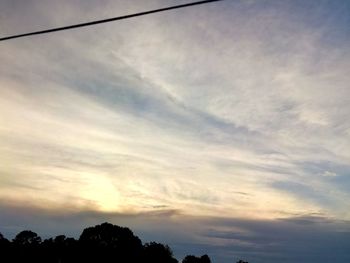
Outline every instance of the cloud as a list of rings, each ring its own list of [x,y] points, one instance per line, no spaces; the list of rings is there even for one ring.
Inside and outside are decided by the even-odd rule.
[[[297,224],[306,225],[312,225],[316,224],[320,225],[329,223],[333,223],[336,221],[333,219],[327,218],[323,216],[321,215],[323,214],[317,214],[317,212],[315,216],[314,214],[308,215],[304,215],[293,217],[280,219],[280,220],[289,222]]]
[[[221,210],[231,214],[244,213],[250,216],[260,208],[266,212],[254,214],[272,217],[271,207],[283,203],[287,210],[304,209],[302,198],[319,186],[327,191],[329,184],[326,177],[315,179],[307,163],[322,167],[325,162],[333,162],[343,166],[348,160],[346,120],[350,111],[347,107],[347,54],[345,48],[334,49],[320,41],[331,24],[315,29],[299,9],[292,14],[287,13],[289,4],[281,5],[269,4],[260,13],[261,5],[254,2],[239,2],[204,6],[200,8],[184,10],[181,14],[188,25],[184,31],[178,20],[179,12],[158,15],[114,25],[34,38],[2,46],[8,51],[1,54],[3,60],[1,90],[2,154],[9,164],[0,168],[6,176],[7,193],[14,194],[9,186],[22,177],[22,185],[36,185],[43,189],[42,193],[49,193],[55,184],[48,183],[49,177],[63,189],[74,189],[76,183],[80,182],[77,195],[100,205],[100,209],[141,209],[158,200],[159,205],[177,205],[182,209],[190,202],[196,203],[195,213],[217,213],[218,204],[222,204]],[[306,187],[306,195],[292,187],[282,193],[280,188],[272,187],[274,182],[287,181],[297,185],[301,179]],[[78,6],[66,2],[63,7],[67,12],[61,21],[74,21]],[[54,13],[52,18],[41,15],[29,18],[35,24],[50,20],[51,24],[61,22]],[[230,185],[234,190],[248,193],[250,197],[243,200],[234,197],[225,185]],[[33,13],[41,13],[49,7],[33,2]],[[328,196],[329,202],[334,203],[346,194],[339,188],[336,197]],[[320,201],[307,208],[316,211],[327,206]],[[101,196],[87,194],[109,188],[111,193]],[[71,197],[70,191],[57,193],[60,201]],[[125,11],[148,6],[131,4],[123,7]],[[104,5],[112,7],[121,4],[106,1]],[[98,6],[88,3],[89,9],[100,10]],[[342,209],[330,213],[345,214]],[[298,13],[303,19],[292,19]],[[317,168],[321,172],[334,170]],[[252,20],[247,19],[253,14],[257,16]],[[338,105],[342,105],[343,109],[339,114]],[[233,208],[224,204],[235,203]],[[117,203],[128,204],[122,208]],[[317,21],[316,15],[309,19]]]
[[[217,254],[224,251],[229,251],[233,254],[227,253],[223,258],[235,256],[235,258],[245,258],[250,261],[263,262],[269,262],[282,259],[286,262],[319,262],[323,256],[324,258],[333,257],[342,262],[348,258],[348,253],[340,254],[349,237],[348,222],[342,222],[322,216],[305,215],[278,220],[250,220],[234,218],[228,219],[212,219],[209,224],[213,227],[202,235],[208,238],[206,244],[215,244],[219,246],[215,249]],[[332,243],[331,239],[337,241]]]
[[[333,177],[337,176],[337,174],[333,172],[327,171],[326,171],[320,175],[328,177]]]
[[[297,214],[300,225],[316,221],[303,216],[318,213],[325,217],[348,221],[350,140],[349,65],[348,3],[344,1],[313,3],[289,1],[278,3],[274,1],[223,1],[217,3],[144,17],[117,23],[2,43],[0,74],[0,200],[9,200],[20,207],[24,204],[42,209],[54,207],[59,214],[65,207],[73,207],[79,211],[89,210],[98,214],[113,213],[120,215],[145,214],[164,209],[170,218],[180,211],[182,216],[221,216],[231,218],[241,217],[248,221],[270,222],[290,228],[293,222],[281,220]],[[10,1],[1,1],[0,9],[7,11],[0,16],[2,33],[33,31],[44,25],[50,27],[136,12],[173,4],[169,1],[103,1],[97,5],[90,1],[53,1],[48,5],[40,1],[32,0],[20,4]],[[209,235],[216,240],[234,240],[241,249],[254,239],[263,240],[252,231],[235,232],[215,228]],[[238,248],[224,246],[225,254]],[[276,258],[281,261],[286,260],[281,255]],[[263,250],[258,250],[259,255],[265,255]]]

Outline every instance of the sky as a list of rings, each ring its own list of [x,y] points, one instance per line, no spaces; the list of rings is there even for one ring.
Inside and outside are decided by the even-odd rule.
[[[62,234],[78,237],[83,229],[106,221],[131,228],[143,241],[155,241],[169,244],[180,261],[187,254],[208,254],[214,263],[228,263],[243,258],[251,263],[280,262],[350,262],[350,1],[343,0],[326,1],[276,0],[225,0],[220,2],[166,12],[85,28],[0,42],[0,232],[9,239],[24,229],[32,229],[43,237]],[[70,0],[0,0],[0,36],[5,36],[139,12],[188,2],[180,0]]]

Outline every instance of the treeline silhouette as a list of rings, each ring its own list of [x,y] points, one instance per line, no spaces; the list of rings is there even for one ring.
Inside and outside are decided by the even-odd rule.
[[[167,245],[159,243],[153,242],[142,244],[141,240],[128,228],[106,223],[102,224],[84,229],[78,240],[61,235],[51,238],[43,240],[34,232],[27,230],[18,233],[12,241],[7,240],[0,232],[0,262],[26,263],[24,262],[49,263],[112,263],[178,263],[178,261],[173,255],[171,248]],[[211,263],[209,256],[205,255],[198,257],[191,255],[187,255],[182,261],[182,263]],[[249,263],[241,260],[236,263]]]

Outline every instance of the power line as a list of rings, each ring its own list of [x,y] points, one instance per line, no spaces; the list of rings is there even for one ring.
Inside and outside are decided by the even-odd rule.
[[[208,3],[221,1],[223,0],[207,0],[205,1],[201,1],[195,2],[179,5],[167,7],[138,13],[132,14],[116,17],[100,20],[77,24],[61,27],[53,28],[45,30],[15,35],[0,38],[0,41],[10,40],[11,39],[30,36],[32,35],[36,35],[50,33],[58,31],[68,30],[81,27],[85,27],[103,23],[106,23],[130,18],[140,16],[156,13],[170,10],[175,9],[183,8],[191,6],[199,5]]]

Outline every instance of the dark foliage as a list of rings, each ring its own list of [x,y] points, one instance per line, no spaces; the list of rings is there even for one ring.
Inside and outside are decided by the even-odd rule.
[[[150,242],[152,243],[147,243],[144,245],[144,249],[142,259],[143,262],[152,263],[177,263],[178,261],[174,258],[173,257],[173,253],[169,247],[169,246],[154,242]]]
[[[36,233],[29,230],[25,230],[16,235],[15,240],[14,238],[13,243],[19,246],[36,246],[40,244],[41,243],[41,239]]]
[[[208,255],[204,255],[200,257],[198,257],[191,255],[186,256],[183,260],[182,263],[211,263],[211,261]]]
[[[3,236],[0,232],[0,247],[3,248],[7,249],[9,247],[10,243],[4,236],[3,238]]]
[[[152,242],[143,245],[140,239],[128,228],[118,226],[107,223],[84,229],[78,240],[61,235],[43,241],[36,233],[29,230],[21,231],[10,243],[0,232],[0,262],[23,263],[90,263],[94,262],[105,263],[178,263],[177,259],[174,258],[173,253],[169,246],[160,243]],[[190,255],[185,257],[182,263],[212,263],[207,254],[200,257]],[[248,262],[240,261],[236,263],[246,263]]]
[[[104,223],[93,227],[85,228],[79,239],[80,249],[85,253],[80,253],[83,260],[83,262],[115,262],[115,258],[122,262],[136,262],[140,259],[143,247],[140,239],[136,236],[133,233],[130,229],[113,225],[108,223]]]

